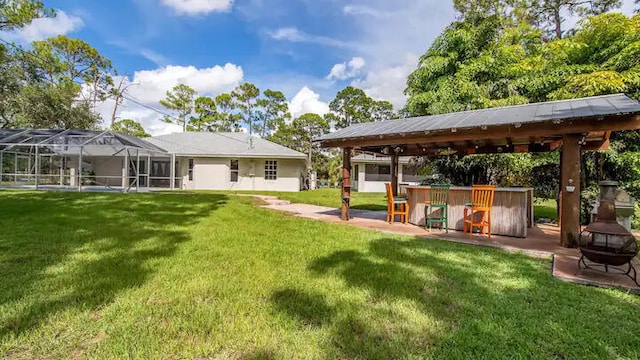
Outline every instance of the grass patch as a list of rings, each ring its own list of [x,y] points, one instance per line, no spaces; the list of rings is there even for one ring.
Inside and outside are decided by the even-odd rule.
[[[276,196],[281,199],[290,201],[294,203],[299,203],[323,206],[337,208],[341,207],[341,190],[336,188],[323,188],[309,191],[291,192],[267,192],[263,191],[251,192],[235,192],[238,193],[250,193]],[[351,208],[356,209],[376,211],[387,211],[386,193],[365,193],[353,191],[351,195]]]
[[[557,220],[557,202],[553,199],[548,199],[536,198],[534,202],[534,217],[536,220],[540,218],[545,218],[553,220]]]
[[[640,358],[640,314],[640,297],[617,291],[575,285],[554,280],[549,274],[549,262],[495,249],[384,234],[341,225],[291,217],[254,206],[252,198],[207,193],[113,194],[0,191],[0,323],[0,358],[328,358],[595,358]]]

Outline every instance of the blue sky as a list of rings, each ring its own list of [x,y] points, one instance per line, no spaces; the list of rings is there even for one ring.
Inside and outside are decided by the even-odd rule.
[[[329,102],[339,90],[350,84],[363,88],[371,97],[388,100],[398,107],[404,104],[403,90],[408,73],[414,69],[418,58],[445,26],[456,18],[450,1],[437,0],[90,0],[44,0],[46,6],[58,9],[57,18],[37,21],[19,33],[9,36],[13,40],[27,42],[59,34],[80,38],[88,42],[111,60],[120,74],[125,75],[129,93],[142,103],[159,108],[158,101],[168,89],[181,82],[186,83],[204,94],[213,95],[230,90],[243,81],[253,82],[262,89],[270,88],[283,91],[288,98],[294,116],[307,112],[325,113]],[[119,112],[119,118],[133,118],[139,121],[154,135],[180,130],[160,121],[160,114],[129,102]],[[98,109],[105,118],[111,113],[114,104],[107,102]],[[631,13],[632,0],[625,0],[624,12]]]

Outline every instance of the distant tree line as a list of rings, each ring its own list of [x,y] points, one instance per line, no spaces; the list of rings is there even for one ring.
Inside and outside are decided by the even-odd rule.
[[[285,95],[280,91],[269,89],[262,91],[252,83],[244,82],[228,93],[223,93],[216,96],[198,96],[197,91],[185,84],[179,84],[166,93],[166,97],[159,103],[172,113],[164,117],[165,122],[180,126],[186,131],[236,132],[244,131],[307,154],[311,170],[317,171],[319,177],[330,178],[334,172],[330,166],[336,167],[336,161],[331,160],[338,155],[320,148],[311,140],[329,132],[332,126],[337,129],[358,123],[388,120],[397,117],[392,105],[389,101],[374,100],[361,89],[349,86],[339,92],[329,105],[331,111],[324,116],[312,113],[303,114],[293,120]]]

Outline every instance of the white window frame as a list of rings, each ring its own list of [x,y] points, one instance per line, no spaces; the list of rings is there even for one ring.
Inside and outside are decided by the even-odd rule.
[[[265,174],[264,175],[264,179],[268,181],[273,181],[277,180],[278,161],[276,160],[265,160],[264,165]]]
[[[231,159],[230,162],[229,166],[230,172],[230,182],[235,183],[239,182],[239,160],[235,159]],[[234,170],[233,165],[235,161],[236,167]],[[234,181],[234,179],[233,177],[234,173],[236,177]]]

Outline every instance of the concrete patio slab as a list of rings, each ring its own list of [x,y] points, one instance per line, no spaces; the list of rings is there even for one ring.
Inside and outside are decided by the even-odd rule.
[[[634,293],[640,295],[640,288],[631,278],[612,269],[608,272],[604,272],[592,269],[582,269],[578,266],[579,256],[555,255],[553,261],[553,276],[558,279],[585,285],[589,285],[608,288],[611,287],[629,291]],[[636,269],[640,269],[640,261],[636,258],[631,262]],[[623,271],[628,270],[625,264]]]

